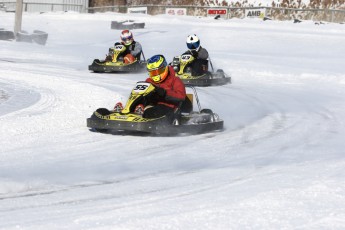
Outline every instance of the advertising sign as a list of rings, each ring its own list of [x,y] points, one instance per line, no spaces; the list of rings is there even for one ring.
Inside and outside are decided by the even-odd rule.
[[[128,8],[127,13],[138,13],[147,14],[147,7],[135,7],[131,8]]]
[[[186,8],[166,8],[166,14],[169,15],[177,15],[179,16],[183,15],[187,15],[187,11]]]
[[[208,9],[207,13],[211,15],[226,15],[227,13],[227,9]]]
[[[219,15],[223,18],[226,18],[227,16],[227,9],[222,9],[216,8],[218,9],[211,8],[207,10],[207,16],[211,16],[213,17]]]
[[[263,8],[261,9],[246,9],[245,12],[245,16],[251,18],[264,18],[265,16],[265,9]]]

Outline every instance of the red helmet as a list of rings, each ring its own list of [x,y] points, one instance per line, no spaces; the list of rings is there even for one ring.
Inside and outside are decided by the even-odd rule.
[[[122,42],[126,45],[128,45],[132,44],[133,40],[134,42],[133,35],[129,30],[123,30],[121,33],[120,37]]]

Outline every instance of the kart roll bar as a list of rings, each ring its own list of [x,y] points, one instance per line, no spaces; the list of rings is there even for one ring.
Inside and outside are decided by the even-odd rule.
[[[210,64],[211,67],[213,72],[214,72],[214,70],[212,62],[210,57],[208,57]]]
[[[141,54],[143,57],[144,61],[146,61],[146,59],[143,51],[142,50]]]
[[[193,85],[185,84],[185,87],[191,88],[193,91],[195,98],[195,99],[197,103],[199,112],[201,111],[201,108],[199,100],[196,89],[195,88]]]

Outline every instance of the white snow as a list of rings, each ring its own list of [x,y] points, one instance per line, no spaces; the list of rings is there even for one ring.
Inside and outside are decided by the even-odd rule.
[[[345,73],[344,69],[345,47],[345,32],[343,24],[328,24],[316,25],[310,21],[295,24],[291,21],[265,21],[253,19],[215,20],[211,18],[128,15],[110,13],[90,14],[60,13],[24,14],[22,28],[30,33],[35,29],[49,33],[48,43],[44,45],[0,40],[0,229],[124,229],[128,230],[149,229],[163,230],[202,229],[345,229]],[[225,122],[225,131],[199,135],[168,137],[113,135],[90,132],[86,126],[86,120],[95,109],[102,107],[111,108],[119,100],[125,102],[136,81],[147,79],[147,74],[97,74],[87,71],[94,58],[102,59],[119,36],[120,31],[110,29],[111,20],[130,19],[146,22],[145,29],[133,30],[135,39],[141,42],[146,58],[159,53],[163,54],[170,60],[186,50],[185,39],[192,32],[200,37],[202,46],[208,49],[214,67],[222,69],[232,76],[233,83],[225,86],[197,88],[202,107],[213,109]],[[14,26],[14,14],[0,12],[1,27],[11,30]]]

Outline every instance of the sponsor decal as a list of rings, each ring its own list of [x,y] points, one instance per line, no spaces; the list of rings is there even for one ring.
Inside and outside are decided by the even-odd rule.
[[[123,120],[127,120],[128,118],[128,116],[122,116],[124,115],[120,116],[115,116],[115,119]]]

